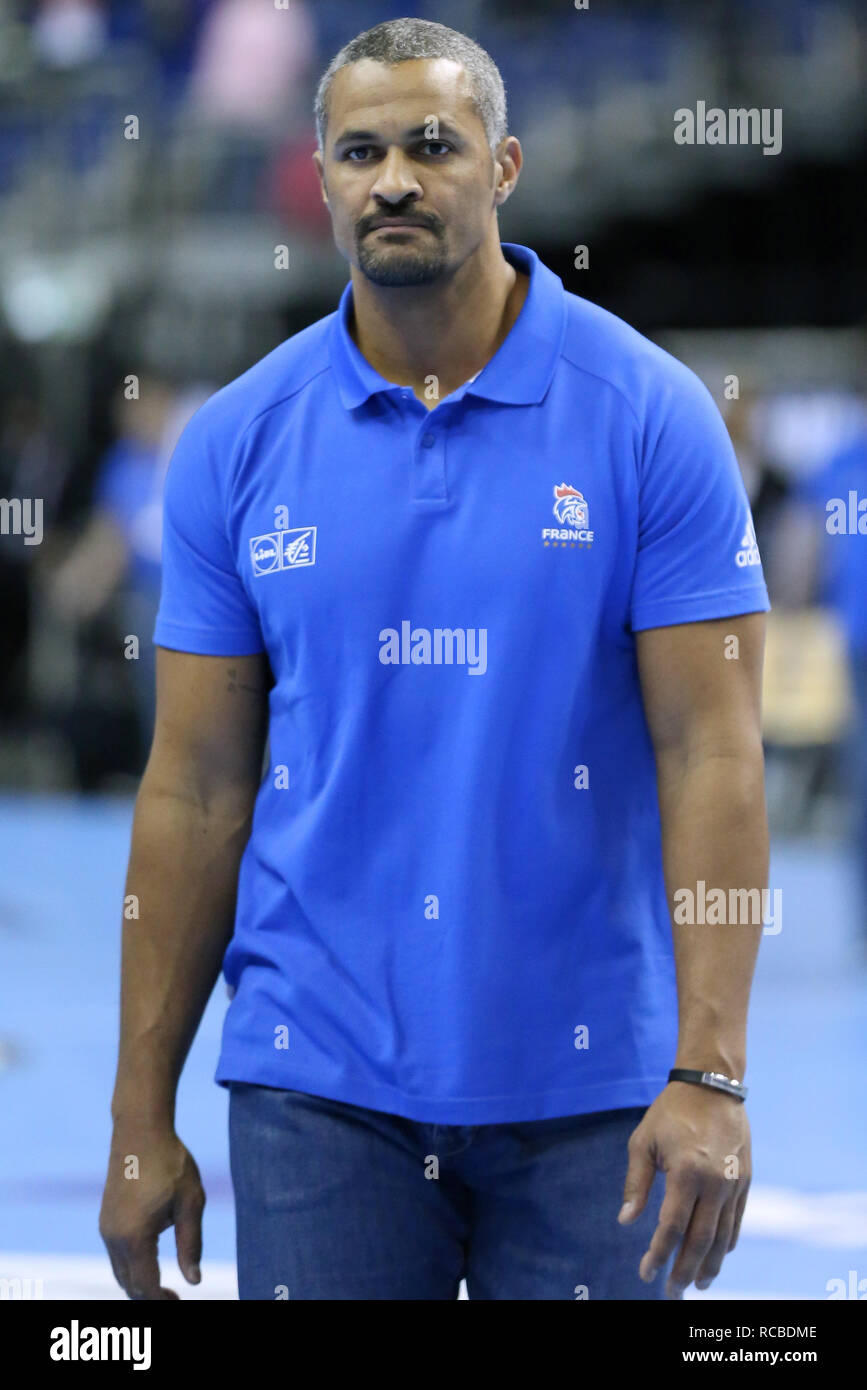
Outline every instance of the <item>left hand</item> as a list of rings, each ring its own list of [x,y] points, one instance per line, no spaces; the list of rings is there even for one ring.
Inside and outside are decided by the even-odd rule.
[[[648,1109],[628,1141],[629,1164],[624,1191],[624,1205],[618,1218],[622,1224],[631,1224],[644,1209],[657,1168],[666,1172],[665,1192],[657,1227],[639,1267],[640,1278],[649,1283],[676,1248],[680,1247],[666,1285],[667,1297],[677,1299],[694,1279],[697,1288],[706,1289],[719,1272],[724,1256],[736,1246],[751,1178],[750,1130],[744,1103],[723,1093],[690,1083],[670,1082]]]

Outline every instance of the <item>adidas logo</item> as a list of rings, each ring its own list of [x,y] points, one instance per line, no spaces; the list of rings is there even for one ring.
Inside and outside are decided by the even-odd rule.
[[[747,524],[740,542],[740,546],[735,555],[735,561],[738,567],[756,566],[761,563],[752,516],[748,514]]]

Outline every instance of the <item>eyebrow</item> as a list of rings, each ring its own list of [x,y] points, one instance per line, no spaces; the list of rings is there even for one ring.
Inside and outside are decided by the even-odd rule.
[[[381,138],[375,131],[359,129],[353,129],[342,133],[335,141],[335,146],[340,146],[350,142],[355,143],[379,143]],[[430,122],[425,122],[414,127],[405,132],[403,138],[410,140],[425,136],[429,140],[440,139],[440,134],[435,137],[425,135]],[[462,140],[460,133],[446,121],[438,121],[438,131],[455,140]]]

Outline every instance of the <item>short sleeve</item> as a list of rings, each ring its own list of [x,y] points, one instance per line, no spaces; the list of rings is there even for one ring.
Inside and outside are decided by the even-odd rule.
[[[770,609],[748,498],[734,450],[716,405],[702,382],[686,366],[671,359],[672,368],[648,407],[639,490],[638,545],[629,615],[633,631],[731,616]]]
[[[227,503],[225,492],[225,465],[220,462],[228,441],[215,445],[209,425],[209,402],[190,419],[177,444],[167,470],[163,506],[161,597],[153,637],[157,645],[188,652],[213,655],[252,655],[265,649],[257,613],[242,584],[229,541]]]

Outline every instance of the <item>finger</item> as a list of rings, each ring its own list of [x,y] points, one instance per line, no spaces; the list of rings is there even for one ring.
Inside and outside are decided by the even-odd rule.
[[[132,1243],[127,1237],[104,1237],[112,1267],[117,1281],[129,1298],[133,1296],[131,1290],[134,1285],[134,1277],[131,1271],[131,1255]]]
[[[147,1298],[178,1297],[169,1290],[160,1289],[158,1285],[158,1277],[156,1292],[149,1284],[144,1291],[139,1290],[136,1274],[132,1270],[129,1241],[118,1238],[111,1239],[103,1237],[114,1276],[119,1285],[130,1298]]]
[[[120,1248],[116,1240],[103,1236],[103,1240],[106,1248],[114,1277],[121,1288],[126,1292],[128,1279],[127,1264],[125,1255]]]
[[[666,1292],[669,1298],[680,1298],[686,1287],[693,1281],[712,1248],[717,1237],[725,1194],[725,1190],[711,1189],[701,1195],[695,1207],[683,1241],[668,1278]]]
[[[157,1238],[155,1234],[137,1238],[127,1243],[127,1277],[128,1281],[125,1285],[129,1297],[134,1300],[146,1300],[158,1298],[160,1294],[160,1283],[157,1250]]]
[[[201,1276],[199,1268],[202,1250],[202,1214],[205,1203],[205,1196],[200,1184],[191,1181],[176,1198],[174,1216],[175,1234],[178,1263],[187,1282],[194,1284],[200,1283]]]
[[[735,1248],[739,1235],[749,1191],[749,1180],[747,1180],[746,1186],[739,1196],[736,1203],[735,1216],[731,1240],[728,1249],[728,1254]]]
[[[715,1238],[695,1277],[696,1289],[703,1290],[709,1286],[719,1273],[730,1243],[734,1226],[737,1199],[735,1195],[726,1202],[721,1213]]]
[[[693,1175],[681,1172],[678,1176],[673,1170],[666,1174],[665,1196],[660,1211],[658,1222],[649,1246],[639,1266],[639,1276],[646,1282],[651,1282],[684,1237],[689,1225],[698,1196],[697,1181]]]
[[[617,1220],[622,1224],[629,1224],[637,1218],[645,1207],[657,1170],[656,1165],[649,1152],[646,1142],[635,1139],[636,1130],[630,1138],[628,1147],[629,1157],[628,1169],[624,1186],[623,1201]]]

